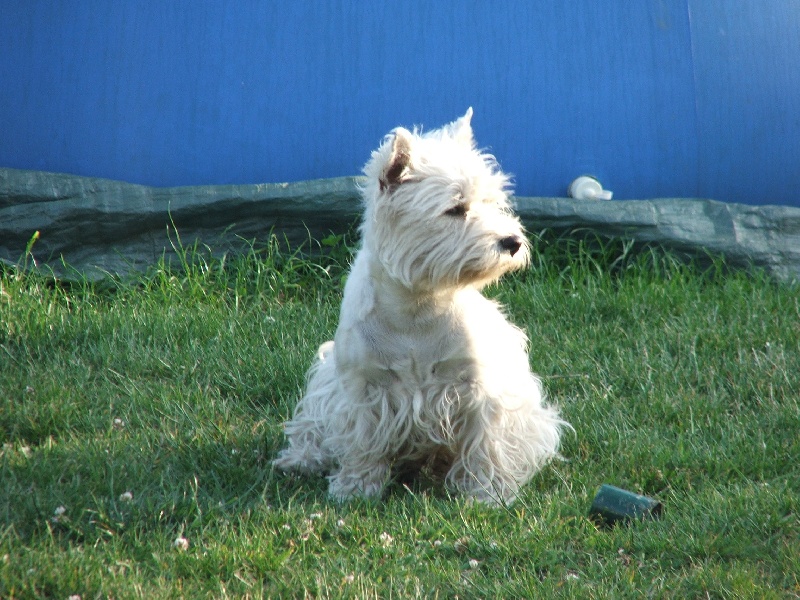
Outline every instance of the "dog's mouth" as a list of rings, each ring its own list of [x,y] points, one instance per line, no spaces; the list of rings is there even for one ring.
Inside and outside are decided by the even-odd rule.
[[[523,268],[527,263],[527,256],[520,246],[512,252],[509,250],[501,254],[501,260],[495,261],[490,265],[489,264],[475,265],[465,264],[458,274],[457,279],[457,285],[473,285],[478,287],[482,287],[496,281],[505,274],[511,271]]]

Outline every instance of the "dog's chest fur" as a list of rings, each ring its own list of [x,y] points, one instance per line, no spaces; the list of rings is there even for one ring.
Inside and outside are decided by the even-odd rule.
[[[452,297],[445,298],[425,297],[409,293],[388,279],[363,276],[368,271],[374,271],[367,265],[369,257],[363,252],[357,257],[346,288],[339,328],[336,335],[337,347],[337,361],[344,361],[341,365],[361,371],[368,381],[386,382],[392,379],[422,386],[461,379],[472,362],[463,304]],[[455,298],[467,295],[461,290]]]
[[[446,315],[436,320],[413,323],[404,330],[398,330],[377,319],[369,319],[360,324],[358,331],[369,357],[365,363],[367,379],[391,379],[409,386],[421,388],[469,380],[472,362],[460,322],[452,315]]]

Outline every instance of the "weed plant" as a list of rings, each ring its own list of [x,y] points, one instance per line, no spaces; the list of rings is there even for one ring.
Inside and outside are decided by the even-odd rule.
[[[776,283],[761,273],[728,270],[720,259],[688,264],[659,248],[639,249],[626,242],[536,236],[531,268],[487,290],[529,334],[532,366],[575,431],[564,438],[563,459],[542,471],[511,507],[489,508],[452,497],[428,482],[392,486],[382,501],[354,501],[343,506],[327,500],[325,479],[291,477],[272,471],[269,461],[281,445],[281,424],[290,414],[317,346],[334,333],[349,254],[347,238],[331,237],[312,255],[288,250],[275,238],[243,255],[212,259],[205,248],[179,246],[179,265],[160,264],[136,281],[68,284],[10,268],[0,272],[0,598],[288,598],[292,597],[413,598],[788,598],[800,596],[800,295],[796,286]],[[586,515],[594,493],[603,482],[659,498],[665,506],[661,518],[608,529],[598,528]]]

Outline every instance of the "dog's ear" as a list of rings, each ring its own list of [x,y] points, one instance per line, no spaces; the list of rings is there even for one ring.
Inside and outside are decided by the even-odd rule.
[[[380,179],[380,189],[383,190],[389,188],[395,187],[401,183],[407,176],[411,161],[411,133],[407,130],[403,128],[397,128],[394,132],[394,137],[392,141],[392,146],[389,157],[382,171]]]
[[[471,127],[471,120],[473,113],[472,107],[469,107],[464,115],[449,125],[450,134],[455,140],[463,145],[473,148],[474,146],[474,142],[473,131]]]

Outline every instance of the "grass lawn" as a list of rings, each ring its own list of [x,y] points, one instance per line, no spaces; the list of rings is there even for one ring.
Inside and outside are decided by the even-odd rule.
[[[490,508],[453,498],[431,484],[394,485],[382,502],[330,503],[324,479],[287,477],[270,469],[270,460],[281,444],[281,423],[291,412],[317,344],[333,335],[347,256],[340,242],[329,256],[311,260],[279,251],[277,244],[240,258],[205,260],[202,252],[186,251],[183,269],[160,265],[135,282],[67,285],[5,269],[0,280],[0,598],[287,598],[294,597],[411,598],[799,598],[800,582],[800,290],[755,273],[729,272],[719,260],[709,267],[687,266],[659,249],[634,254],[628,244],[539,239],[531,268],[488,290],[530,334],[532,366],[576,432],[565,435],[562,460],[542,471],[510,508]],[[600,530],[586,517],[592,498],[603,482],[659,498],[665,507],[660,519]]]

